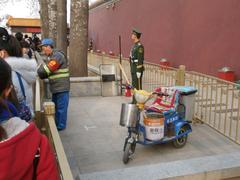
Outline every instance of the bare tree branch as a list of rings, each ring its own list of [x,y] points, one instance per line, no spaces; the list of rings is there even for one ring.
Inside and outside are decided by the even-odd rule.
[[[39,1],[37,0],[28,0],[24,1],[27,3],[27,6],[30,11],[30,16],[37,17],[39,16],[40,6]]]

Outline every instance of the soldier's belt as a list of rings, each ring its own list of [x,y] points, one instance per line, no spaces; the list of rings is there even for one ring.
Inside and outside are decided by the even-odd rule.
[[[138,59],[133,59],[135,60],[131,59],[132,63],[134,62],[137,63],[138,61]]]
[[[138,65],[137,68],[142,68],[144,66],[142,65]]]

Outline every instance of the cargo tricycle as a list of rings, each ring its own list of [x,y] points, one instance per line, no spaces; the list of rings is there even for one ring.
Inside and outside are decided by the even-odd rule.
[[[190,124],[193,117],[194,109],[195,94],[197,91],[195,88],[187,86],[174,86],[172,87],[163,87],[157,88],[154,92],[150,93],[143,90],[138,90],[134,89],[134,94],[137,104],[122,104],[121,114],[120,121],[120,125],[128,128],[128,134],[125,140],[123,150],[123,163],[127,164],[135,151],[136,144],[148,145],[155,144],[160,144],[170,142],[177,148],[181,148],[186,144],[189,132],[192,132],[191,124]]]

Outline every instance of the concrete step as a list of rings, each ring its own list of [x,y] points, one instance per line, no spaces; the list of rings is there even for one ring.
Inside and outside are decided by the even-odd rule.
[[[190,159],[186,160],[182,160],[164,163],[159,163],[159,164],[139,166],[109,171],[96,172],[92,173],[84,174],[80,174],[79,177],[82,180],[126,180],[124,179],[133,180],[155,180],[159,179],[178,180],[216,180],[240,177],[240,153],[236,151],[236,153],[216,155],[214,156],[208,156]]]

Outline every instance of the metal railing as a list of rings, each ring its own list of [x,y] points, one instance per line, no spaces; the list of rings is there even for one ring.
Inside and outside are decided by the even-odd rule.
[[[239,138],[240,134],[239,129],[240,123],[239,125],[240,115],[240,93],[238,85],[234,83],[228,81],[222,80],[218,78],[195,72],[186,72],[186,76],[185,81],[186,85],[195,86],[198,90],[196,97],[196,101],[195,114],[197,118],[230,139],[239,144]]]
[[[152,63],[144,62],[145,69],[143,79],[143,90],[151,91],[160,86],[168,86],[181,85],[194,86],[198,91],[196,95],[195,108],[195,119],[205,123],[220,133],[229,138],[235,142],[239,144],[240,142],[240,134],[239,130],[240,122],[239,124],[240,116],[240,91],[238,85],[229,81],[225,81],[215,77],[191,71],[185,71],[185,67],[180,67],[179,69],[157,65]],[[93,65],[96,63],[102,64],[107,63],[119,63],[119,58],[111,56],[93,53],[89,53],[89,57],[91,65]],[[130,73],[129,63],[127,59],[123,59],[123,66],[129,79],[131,78]]]
[[[144,65],[145,69],[143,79],[143,89],[147,90],[148,91],[152,91],[158,87],[163,86],[171,86],[175,85],[176,77],[177,73],[177,69],[170,67],[163,66],[150,63],[146,62]]]
[[[35,87],[35,122],[37,126],[40,130],[43,133],[48,137],[49,141],[52,146],[55,153],[59,171],[61,179],[66,180],[73,180],[73,178],[69,164],[67,160],[65,152],[57,129],[55,123],[55,110],[54,103],[52,102],[47,102],[43,103],[43,82],[38,79],[37,79]]]
[[[176,78],[178,69],[170,67],[163,66],[151,63],[146,62],[144,63],[145,69],[143,79],[143,89],[150,91],[154,90],[156,87],[163,86],[170,86],[175,85]],[[120,70],[118,65],[119,63],[119,57],[97,53],[89,53],[88,58],[88,63],[93,66],[97,67],[101,64],[114,64],[117,68],[117,75],[120,76]],[[122,58],[122,65],[129,80],[131,80],[131,76],[130,69],[129,60],[125,58]]]

